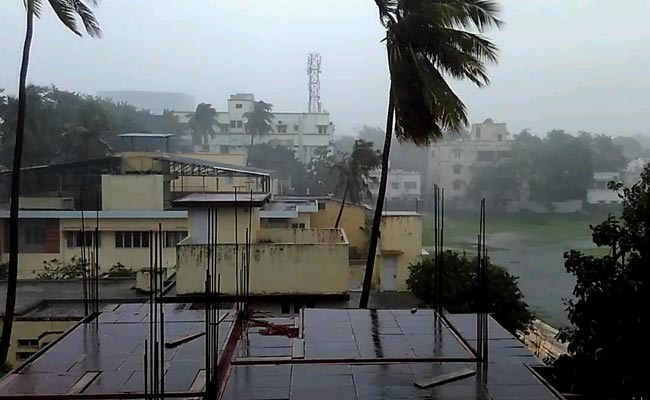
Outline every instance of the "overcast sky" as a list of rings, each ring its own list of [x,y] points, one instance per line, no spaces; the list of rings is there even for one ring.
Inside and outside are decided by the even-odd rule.
[[[306,58],[309,52],[318,51],[323,55],[322,102],[341,134],[351,133],[361,124],[384,126],[386,104],[387,71],[381,30],[373,0],[202,0],[103,0],[96,12],[104,33],[103,39],[77,38],[58,23],[49,8],[36,23],[29,82],[40,84],[53,83],[61,88],[94,94],[98,90],[152,90],[184,92],[195,96],[198,102],[211,102],[219,111],[225,108],[227,95],[236,92],[254,92],[257,98],[273,103],[277,111],[305,111],[307,106]],[[500,64],[489,69],[493,84],[482,90],[454,82],[453,86],[467,104],[472,123],[488,118],[507,122],[511,133],[528,127],[538,134],[557,127],[574,132],[581,129],[618,135],[650,131],[650,23],[650,0],[503,0],[502,17],[507,24],[503,30],[487,32],[501,49]],[[21,48],[24,32],[24,9],[22,0],[3,0],[0,15],[0,87],[11,93],[16,91]]]

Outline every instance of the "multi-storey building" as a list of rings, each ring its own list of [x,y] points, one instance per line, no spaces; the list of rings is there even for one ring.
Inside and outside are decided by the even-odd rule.
[[[419,199],[421,195],[421,177],[419,171],[407,171],[396,169],[390,169],[388,175],[386,195],[386,199],[391,200],[400,200]],[[377,195],[379,188],[379,182],[381,175],[381,170],[375,170],[370,173],[372,181],[369,185],[369,189],[373,196]]]
[[[254,137],[255,143],[265,143],[283,145],[294,149],[298,158],[304,162],[308,162],[318,149],[330,149],[335,129],[328,112],[315,113],[303,112],[289,112],[273,111],[274,117],[272,125],[273,130],[267,135]],[[217,133],[214,137],[209,137],[207,143],[194,150],[219,152],[224,153],[247,153],[250,146],[251,138],[246,129],[246,119],[245,114],[253,110],[255,99],[253,94],[239,93],[230,96],[227,103],[227,111],[218,111],[218,126],[214,128]],[[181,122],[188,122],[193,113],[188,111],[175,111]]]
[[[473,124],[469,136],[460,140],[444,141],[431,146],[429,156],[429,175],[433,184],[444,188],[448,199],[452,200],[452,206],[460,206],[470,186],[474,174],[477,169],[495,164],[506,157],[509,157],[512,145],[505,123],[494,123],[490,118],[482,123]]]

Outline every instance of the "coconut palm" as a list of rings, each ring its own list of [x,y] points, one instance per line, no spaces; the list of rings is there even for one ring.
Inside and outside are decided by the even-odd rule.
[[[398,140],[425,146],[442,137],[443,133],[458,131],[467,125],[466,107],[447,83],[447,78],[467,80],[481,87],[489,83],[485,64],[489,62],[496,62],[498,49],[492,42],[481,35],[487,27],[502,25],[497,16],[500,6],[493,0],[374,0],[379,10],[380,20],[386,31],[385,39],[390,79],[387,120],[383,151],[382,170],[370,239],[368,258],[364,278],[360,307],[367,307],[379,236],[379,232],[386,190],[391,141],[394,133]]]
[[[0,340],[0,365],[3,365],[7,357],[13,324],[15,309],[18,263],[18,228],[20,181],[20,173],[22,157],[26,114],[26,83],[33,32],[33,16],[40,17],[43,7],[44,0],[22,0],[26,7],[26,32],[24,41],[19,81],[19,99],[11,179],[10,218],[9,225],[9,254],[7,296],[4,315],[2,336]],[[97,0],[47,0],[53,11],[61,22],[76,35],[82,36],[82,32],[78,25],[79,18],[86,32],[92,37],[101,37],[101,30],[92,10],[85,2],[93,6],[97,5]]]
[[[251,135],[250,144],[250,149],[254,145],[254,136],[262,136],[272,132],[272,122],[274,118],[274,114],[272,112],[273,105],[262,101],[257,101],[253,103],[253,110],[244,114],[244,118],[247,118],[246,127],[246,131]]]
[[[334,228],[338,228],[344,209],[348,197],[352,204],[359,204],[363,199],[371,196],[369,189],[368,182],[370,178],[369,173],[380,166],[382,157],[379,151],[373,149],[373,143],[358,138],[354,143],[352,152],[349,157],[345,154],[341,160],[335,165],[339,178],[339,186],[344,188],[340,207]]]
[[[194,113],[187,115],[191,118],[188,123],[191,132],[193,145],[198,146],[198,145],[205,146],[208,142],[208,137],[213,137],[217,134],[213,127],[218,124],[217,111],[213,108],[211,104],[204,103],[200,103],[197,107]]]

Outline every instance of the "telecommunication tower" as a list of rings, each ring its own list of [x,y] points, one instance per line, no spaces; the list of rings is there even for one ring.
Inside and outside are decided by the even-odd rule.
[[[308,112],[313,113],[318,113],[322,112],[320,96],[320,84],[321,62],[321,55],[315,52],[308,55],[308,66],[307,71],[309,79],[309,95]]]

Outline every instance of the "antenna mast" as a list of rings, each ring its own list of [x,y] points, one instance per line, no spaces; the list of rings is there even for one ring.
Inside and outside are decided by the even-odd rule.
[[[307,71],[309,79],[309,95],[308,112],[313,113],[321,113],[322,111],[320,96],[320,84],[321,62],[321,54],[315,52],[308,55],[308,66]]]

